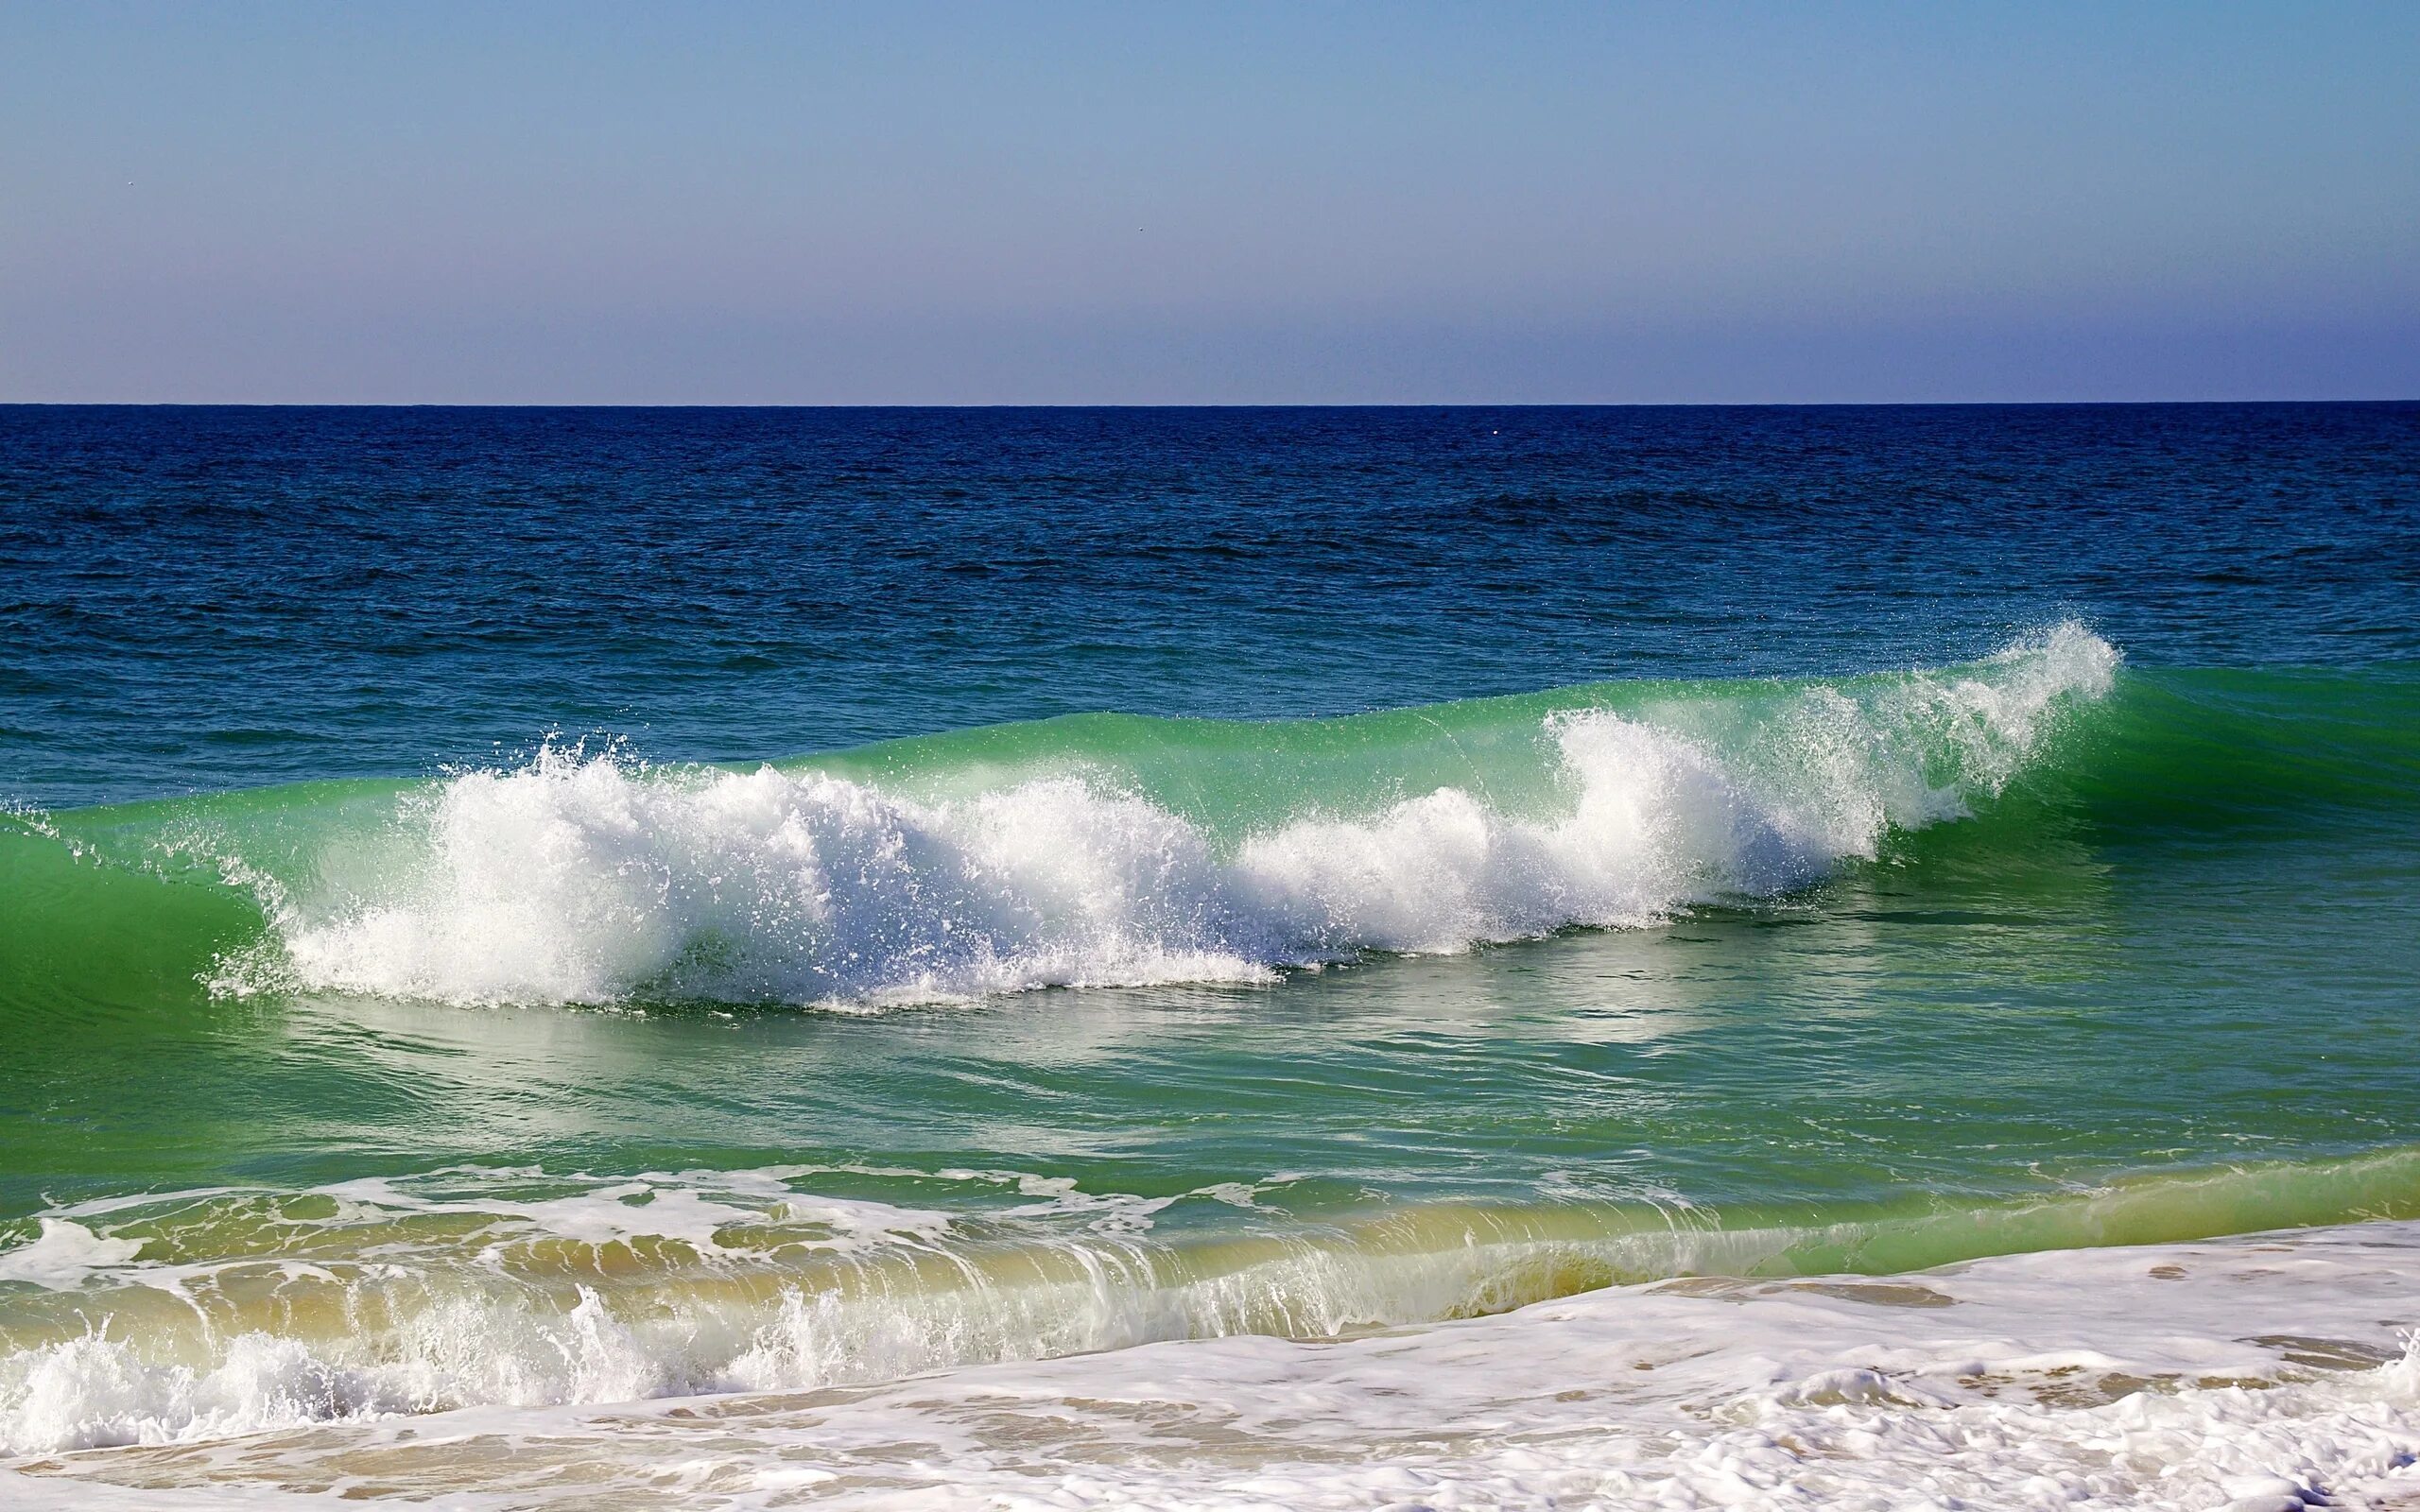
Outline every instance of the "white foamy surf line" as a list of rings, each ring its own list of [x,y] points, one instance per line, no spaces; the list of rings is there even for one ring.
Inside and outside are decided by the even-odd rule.
[[[324,856],[313,887],[266,886],[279,940],[227,966],[222,990],[295,987],[467,1002],[603,1002],[636,994],[851,1005],[953,1000],[1041,987],[1268,981],[1278,968],[1347,958],[1361,951],[1443,952],[1582,926],[1646,925],[1699,901],[1771,895],[1809,883],[1846,859],[1872,856],[1887,833],[1962,816],[2031,759],[2060,707],[2108,690],[2118,655],[2079,626],[1964,668],[1841,687],[1817,686],[1750,713],[1684,699],[1631,718],[1589,711],[1548,719],[1539,736],[1570,802],[1552,816],[1514,816],[1452,785],[1358,816],[1284,815],[1234,847],[1147,799],[1080,776],[1053,777],[963,799],[922,801],[828,775],[646,769],[549,750],[523,769],[458,775],[411,810],[379,854]]]
[[[724,1507],[1241,1509],[1697,1507],[2236,1508],[2238,1512],[2403,1505],[2420,1493],[2420,1368],[2398,1335],[2420,1313],[2420,1224],[2375,1224],[2199,1244],[2027,1254],[1897,1278],[1619,1287],[1483,1319],[1330,1345],[1234,1337],[958,1371],[863,1391],[512,1412],[497,1408],[125,1454],[100,1453],[0,1471],[0,1498],[25,1507],[276,1505],[396,1486],[446,1509],[568,1506],[617,1495],[675,1496]]]
[[[207,1440],[302,1425],[487,1404],[524,1406],[871,1383],[980,1361],[1120,1348],[1158,1338],[1258,1328],[1329,1332],[1374,1316],[1399,1322],[1442,1315],[1479,1290],[1505,1246],[1354,1260],[1348,1250],[1305,1240],[1229,1239],[1247,1252],[1197,1273],[1183,1247],[1145,1242],[1161,1212],[1176,1204],[1253,1211],[1267,1183],[1222,1182],[1176,1195],[1087,1193],[1068,1178],[1006,1170],[800,1165],[733,1171],[647,1172],[620,1179],[466,1165],[407,1177],[365,1177],[298,1191],[222,1187],[64,1204],[34,1216],[31,1236],[0,1249],[0,1456]],[[956,1212],[801,1189],[800,1179],[882,1177],[959,1194]]]

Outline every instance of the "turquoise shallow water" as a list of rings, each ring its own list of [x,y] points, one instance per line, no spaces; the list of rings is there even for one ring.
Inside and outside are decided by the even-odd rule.
[[[955,527],[869,527],[782,525],[735,576],[666,579],[666,603],[590,616],[510,588],[527,562],[387,506],[391,548],[305,547],[304,570],[167,550],[208,498],[216,532],[257,541],[294,510],[332,543],[358,527],[359,426],[396,450],[380,482],[528,527],[579,484],[563,436],[425,435],[426,417],[293,421],[325,450],[274,466],[257,420],[49,419],[92,518],[20,506],[8,747],[20,797],[0,836],[0,1447],[22,1452],[376,1412],[888,1380],[924,1369],[1219,1333],[1355,1334],[1663,1276],[1898,1272],[1966,1258],[2420,1212],[2420,1112],[2411,1022],[2420,973],[2420,662],[2412,659],[2411,409],[1744,416],[1729,449],[1707,418],[1530,414],[1530,455],[1421,463],[1401,418],[1115,420],[965,420],[940,443],[912,421],[845,484],[821,431],[783,443],[800,474],[854,498],[959,489]],[[727,486],[691,420],[664,419],[647,485],[591,479],[620,509],[589,528],[670,555],[705,526],[678,501]],[[1281,518],[1235,504],[1306,472],[1365,582],[1305,582]],[[285,1393],[249,1418],[208,1418],[211,1373],[273,1347]],[[1128,584],[1031,586],[1096,571],[1107,519],[1150,520],[1156,547]],[[832,576],[829,641],[810,636],[819,569],[856,559],[915,604]],[[780,679],[700,657],[752,623]],[[948,712],[1048,714],[1108,688],[1128,713],[952,724]],[[1484,552],[1438,524],[1451,499],[1504,517]],[[459,612],[370,632],[368,620],[432,593]],[[1079,603],[1085,626],[1034,634],[1033,594]],[[110,559],[157,576],[151,630]],[[1092,524],[1054,524],[1028,497],[1094,499]],[[637,421],[557,421],[609,453]],[[290,603],[309,572],[354,615]],[[623,1341],[606,1370],[579,1344],[609,1322]],[[735,752],[777,711],[802,736]],[[491,579],[416,576],[432,550]],[[2083,490],[2077,455],[2133,457]],[[505,752],[462,751],[533,708]]]

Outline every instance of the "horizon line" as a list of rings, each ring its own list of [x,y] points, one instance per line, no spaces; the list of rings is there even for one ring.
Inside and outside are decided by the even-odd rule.
[[[731,410],[1007,410],[1666,409],[1973,408],[2083,408],[2273,405],[2389,405],[2420,404],[2419,395],[2315,398],[2268,397],[2162,399],[1577,401],[1290,401],[1184,403],[1117,401],[840,401],[837,402],[579,401],[52,400],[0,400],[0,409],[495,409]]]

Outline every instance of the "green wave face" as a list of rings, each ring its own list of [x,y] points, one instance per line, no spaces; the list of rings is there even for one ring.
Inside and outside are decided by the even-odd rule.
[[[2114,672],[2116,653],[2072,625],[1980,664],[1831,682],[1610,683],[1334,719],[1260,723],[1094,715],[940,734],[747,769],[647,768],[610,753],[549,748],[525,767],[417,783],[321,783],[47,815],[0,816],[0,870],[11,906],[4,1002],[22,1005],[51,992],[126,1005],[296,987],[441,1001],[816,1003],[839,1006],[968,998],[1029,987],[1265,979],[1271,971],[1379,951],[1448,951],[1579,926],[1655,923],[1694,907],[1781,898],[1884,857],[1962,855],[1984,868],[2086,824],[2107,838],[2325,823],[2330,813],[2409,815],[2413,795],[2415,682],[2406,672]]]
[[[406,1405],[494,1399],[510,1362],[590,1359],[595,1392],[854,1380],[951,1362],[1238,1330],[1322,1334],[1497,1308],[1616,1279],[1906,1269],[1980,1254],[2420,1212],[2420,1057],[2408,1053],[2420,952],[2420,669],[2212,671],[2135,667],[2073,626],[1977,664],[1831,681],[1615,683],[1339,719],[1261,724],[1091,716],[939,735],[747,768],[648,767],[612,754],[553,749],[523,766],[406,783],[331,782],[0,820],[0,1418],[89,1323],[152,1351],[157,1368],[210,1369],[248,1332],[348,1360]]]

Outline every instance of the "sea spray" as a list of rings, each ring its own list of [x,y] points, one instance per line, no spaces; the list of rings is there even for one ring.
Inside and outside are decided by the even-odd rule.
[[[2025,767],[2065,711],[2109,691],[2118,653],[2072,623],[1984,662],[1936,673],[1769,688],[1724,699],[1661,698],[1629,712],[1582,707],[1529,716],[1534,799],[1513,802],[1478,783],[1447,784],[1344,812],[1264,792],[1233,834],[1149,794],[1134,770],[1074,749],[1052,771],[959,796],[920,796],[823,770],[661,768],[551,747],[519,768],[465,772],[406,800],[395,824],[354,854],[319,855],[309,887],[262,888],[276,936],[231,959],[217,977],[222,991],[290,987],[470,1002],[596,1003],[634,996],[866,1006],[1052,987],[1270,981],[1279,970],[1377,952],[1447,952],[1580,926],[1647,925],[1700,902],[1775,896],[1876,852],[1888,833],[1962,816]]]

